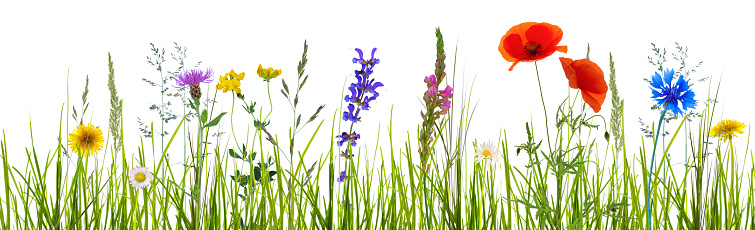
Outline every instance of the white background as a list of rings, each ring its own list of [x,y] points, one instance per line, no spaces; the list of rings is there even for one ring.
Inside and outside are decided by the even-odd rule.
[[[107,89],[107,52],[112,53],[119,96],[124,100],[125,147],[128,154],[134,154],[140,142],[136,119],[157,120],[154,112],[146,110],[151,103],[159,103],[159,90],[142,82],[143,77],[157,82],[160,74],[146,62],[151,42],[171,53],[174,42],[188,48],[188,63],[202,62],[201,68],[211,67],[219,74],[233,70],[247,73],[241,87],[245,95],[268,108],[265,86],[255,73],[258,64],[283,70],[283,75],[272,81],[270,90],[275,105],[271,130],[284,141],[291,119],[290,110],[280,92],[282,78],[292,85],[305,38],[310,46],[306,71],[310,78],[301,95],[299,110],[307,117],[321,104],[327,105],[319,117],[326,120],[308,156],[315,159],[328,150],[332,117],[342,102],[341,92],[344,80],[353,81],[353,70],[359,66],[351,63],[355,48],[366,50],[376,47],[380,64],[375,67],[374,77],[385,84],[371,110],[361,113],[364,122],[356,126],[369,150],[373,152],[378,124],[382,127],[381,142],[387,140],[386,125],[389,121],[390,107],[394,107],[394,144],[402,147],[408,130],[414,143],[422,107],[419,99],[425,90],[424,77],[433,73],[435,58],[435,27],[440,27],[445,38],[448,76],[453,75],[454,54],[457,58],[455,99],[459,99],[475,77],[472,102],[479,102],[469,135],[482,141],[496,140],[500,131],[506,128],[511,145],[525,141],[524,125],[531,117],[542,129],[543,115],[533,63],[519,63],[512,72],[506,71],[511,64],[503,59],[497,49],[501,37],[511,27],[523,22],[548,22],[559,26],[565,33],[560,44],[569,46],[568,54],[558,53],[538,63],[549,114],[553,116],[556,106],[567,96],[568,88],[558,57],[585,58],[587,43],[591,46],[590,58],[604,70],[608,81],[608,53],[614,53],[620,95],[626,102],[626,141],[629,152],[635,152],[641,144],[638,116],[647,121],[657,120],[657,112],[651,112],[650,88],[641,78],[649,78],[656,69],[646,61],[651,52],[651,42],[668,49],[669,68],[677,66],[670,55],[676,41],[689,48],[689,63],[704,62],[692,78],[712,77],[714,84],[723,76],[717,118],[737,119],[750,125],[752,121],[753,76],[752,13],[741,2],[697,3],[688,1],[671,3],[625,1],[621,3],[585,2],[534,3],[527,1],[488,3],[432,2],[343,2],[324,4],[308,2],[293,2],[269,4],[249,3],[201,3],[134,1],[120,3],[0,2],[0,128],[4,130],[13,166],[22,167],[26,157],[24,148],[30,147],[29,122],[31,118],[36,149],[43,156],[56,147],[61,106],[66,100],[66,75],[70,69],[69,91],[71,104],[80,108],[85,76],[90,76],[89,112],[92,122],[107,133],[110,95]],[[246,116],[237,102],[234,120],[239,135],[244,136]],[[231,94],[218,94],[220,110],[231,112]],[[303,130],[297,142],[302,148],[316,124]],[[705,100],[707,85],[694,86],[698,101]],[[611,106],[609,94],[600,114],[609,118]],[[735,140],[735,145],[744,147],[747,136]],[[221,127],[229,132],[230,124],[227,115]],[[170,133],[178,122],[174,120],[165,127]],[[73,129],[73,120],[64,134]],[[166,71],[175,67],[171,61]],[[458,53],[453,53],[458,41]]]

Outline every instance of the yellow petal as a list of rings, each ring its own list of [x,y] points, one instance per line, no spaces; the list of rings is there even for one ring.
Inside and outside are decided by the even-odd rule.
[[[243,72],[239,73],[236,77],[236,79],[241,80],[243,80],[245,76],[245,72]]]
[[[258,75],[262,76],[262,73],[263,69],[261,65],[261,63],[258,67],[257,72]]]

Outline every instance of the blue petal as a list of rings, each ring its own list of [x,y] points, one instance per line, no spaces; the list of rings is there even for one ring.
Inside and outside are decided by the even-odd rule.
[[[374,59],[374,55],[376,51],[376,48],[373,48],[371,52],[371,59]]]
[[[651,91],[653,95],[651,98],[655,98],[662,97],[663,95],[662,93],[656,90],[651,90]]]
[[[379,64],[380,63],[380,59],[374,59],[373,61],[373,65]]]
[[[667,85],[671,85],[671,82],[673,78],[674,74],[674,70],[672,69],[666,69],[664,72],[664,83]]]
[[[352,61],[353,63],[357,63],[358,59],[357,58],[353,58]]]
[[[696,106],[696,100],[694,99],[695,93],[691,91],[688,91],[684,93],[680,98],[681,103],[685,110],[686,110],[689,108],[695,108]]]
[[[690,90],[690,88],[688,82],[685,80],[683,75],[682,74],[678,80],[677,79],[676,86],[678,87],[679,91],[680,92],[684,92]]]
[[[363,53],[361,49],[357,48],[355,48],[356,52],[358,52],[359,56],[359,59],[363,59]]]
[[[663,83],[661,77],[658,73],[659,72],[655,72],[653,76],[652,77],[650,85],[654,88],[655,88],[659,89],[663,87]]]
[[[674,115],[678,115],[683,113],[679,107],[676,102],[671,102],[673,103],[669,103],[666,108],[667,109],[672,111]]]

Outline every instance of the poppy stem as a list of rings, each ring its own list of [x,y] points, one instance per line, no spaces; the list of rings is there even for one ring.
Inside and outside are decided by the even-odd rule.
[[[552,152],[551,144],[550,139],[549,130],[548,126],[547,111],[544,100],[540,78],[538,69],[537,64],[537,62],[535,62],[535,65],[538,82],[539,90],[540,90],[541,100],[543,106],[545,118],[546,126],[545,124],[546,129],[546,133],[548,142],[549,152]]]
[[[647,207],[648,213],[647,211],[648,221],[648,230],[652,230],[652,199],[651,195],[652,181],[652,172],[654,164],[655,153],[657,145],[658,137],[660,132],[661,124],[665,116],[667,110],[665,108],[661,113],[659,121],[657,125],[657,130],[654,134],[654,143],[653,150],[651,158],[651,162],[649,168],[647,194],[647,203],[648,203]]]

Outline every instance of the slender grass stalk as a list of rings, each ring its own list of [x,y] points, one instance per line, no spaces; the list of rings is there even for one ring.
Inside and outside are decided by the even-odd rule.
[[[543,92],[542,91],[542,87],[540,79],[539,72],[537,65],[537,62],[534,62],[535,67],[536,69],[536,73],[538,81],[538,87],[540,92],[541,100],[543,106],[546,131],[547,138],[548,142],[549,151],[553,152],[552,151],[552,150],[549,132],[547,109],[544,100]]]
[[[651,192],[652,188],[652,179],[653,169],[655,157],[655,153],[657,145],[658,137],[660,134],[661,123],[662,123],[666,113],[665,108],[661,113],[657,126],[657,130],[654,134],[654,143],[653,148],[650,165],[649,166],[647,196],[647,207],[648,229],[652,230],[652,222],[653,216],[652,214],[653,200]]]

